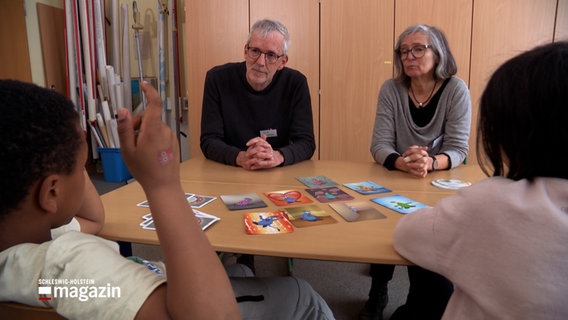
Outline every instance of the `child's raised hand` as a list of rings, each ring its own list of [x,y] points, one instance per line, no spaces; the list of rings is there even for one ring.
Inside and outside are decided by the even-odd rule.
[[[118,113],[118,130],[123,158],[133,176],[141,183],[144,188],[157,186],[172,183],[179,183],[179,148],[178,141],[173,131],[161,120],[162,112],[162,102],[156,89],[148,83],[144,82],[140,85],[148,101],[147,109],[140,115],[133,118],[131,113],[125,109],[120,109]]]

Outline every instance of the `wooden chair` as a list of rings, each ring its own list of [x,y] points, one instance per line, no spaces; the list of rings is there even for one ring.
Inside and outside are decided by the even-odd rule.
[[[0,302],[0,319],[10,320],[14,319],[15,320],[23,319],[30,320],[65,320],[65,318],[57,313],[51,308],[35,307],[13,302]]]

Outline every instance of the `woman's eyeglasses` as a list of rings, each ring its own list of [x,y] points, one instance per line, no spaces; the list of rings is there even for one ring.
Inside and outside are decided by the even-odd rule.
[[[401,59],[406,59],[408,58],[408,54],[411,53],[414,58],[420,58],[424,56],[428,48],[432,48],[432,46],[430,45],[418,45],[409,49],[405,48],[404,49],[400,49],[398,52],[401,57]]]

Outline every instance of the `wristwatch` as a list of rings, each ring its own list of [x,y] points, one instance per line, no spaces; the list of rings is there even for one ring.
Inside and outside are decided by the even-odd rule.
[[[433,159],[432,166],[432,171],[436,171],[438,168],[438,162],[436,158],[437,157],[432,156],[431,158]]]

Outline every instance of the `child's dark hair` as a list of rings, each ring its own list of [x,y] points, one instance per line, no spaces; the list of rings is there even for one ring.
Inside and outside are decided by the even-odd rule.
[[[32,84],[14,80],[0,80],[0,191],[0,219],[4,216],[18,207],[31,190],[32,185],[51,174],[68,174],[73,171],[76,161],[76,157],[84,137],[80,130],[78,114],[70,100],[58,93]]]
[[[494,176],[504,176],[514,180],[527,179],[531,180],[537,177],[555,177],[568,179],[568,165],[562,163],[562,151],[568,144],[568,127],[565,123],[568,119],[568,42],[558,42],[540,46],[512,58],[497,69],[489,81],[480,101],[477,135],[478,160],[486,174]]]

